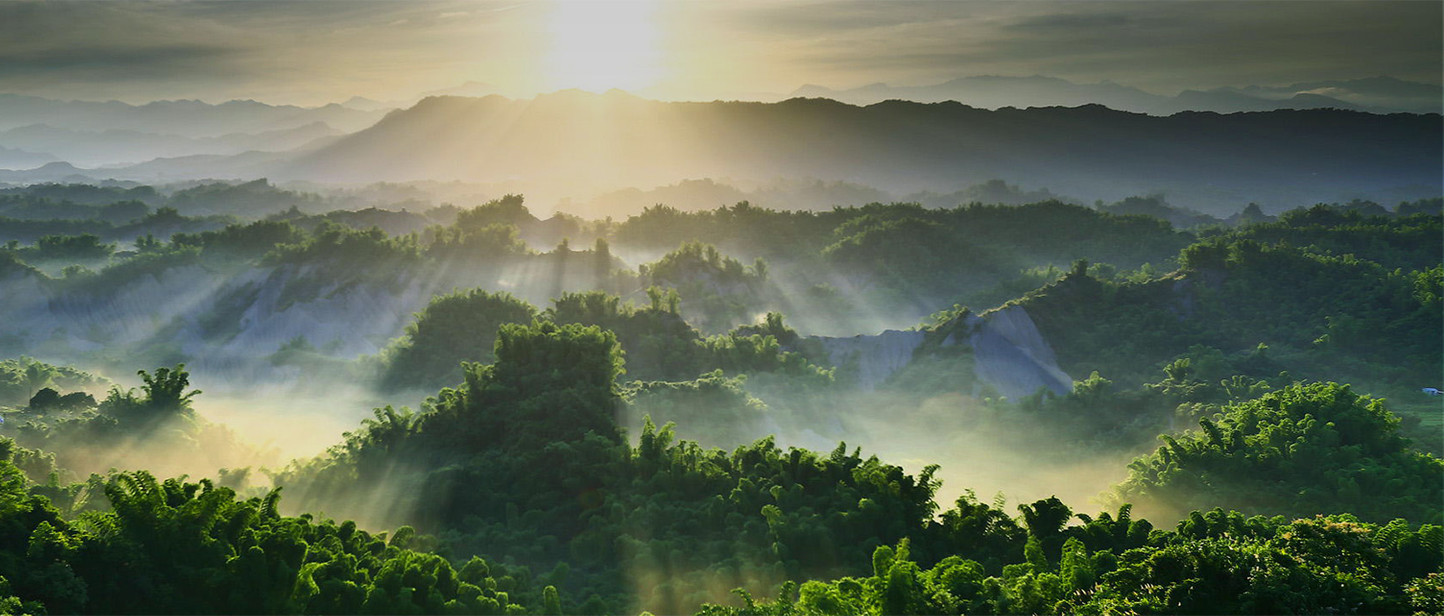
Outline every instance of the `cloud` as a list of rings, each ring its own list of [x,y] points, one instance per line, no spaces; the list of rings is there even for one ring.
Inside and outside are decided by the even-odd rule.
[[[808,1],[784,0],[773,2],[743,2],[729,3],[736,12],[727,24],[767,32],[809,35],[816,34],[845,35],[850,32],[870,30],[914,23],[962,19],[995,11],[997,7],[987,7],[982,3],[932,1],[886,1],[858,0]]]
[[[730,96],[766,90],[786,92],[805,82],[844,88],[874,82],[914,85],[979,74],[1050,75],[1083,82],[1110,80],[1164,93],[1229,85],[1300,83],[1386,75],[1438,83],[1444,6],[1437,2],[1174,2],[1055,1],[1007,2],[800,0],[693,2],[666,0],[659,7],[670,80],[662,90],[679,97]],[[316,103],[352,97],[399,98],[472,80],[493,83],[510,92],[542,87],[540,59],[547,57],[549,3],[508,0],[248,2],[174,2],[125,0],[113,2],[0,2],[0,91],[87,98],[241,98]]]
[[[1109,80],[1163,90],[1390,75],[1437,83],[1441,68],[1441,3],[1423,2],[1041,2],[989,3],[982,9],[970,3],[936,2],[934,8],[916,13],[879,14],[889,3],[844,11],[847,30],[835,30],[831,18],[797,18],[794,6],[775,11],[781,19],[773,21],[766,10],[750,16],[766,22],[779,39],[793,41],[799,73],[813,74],[809,82],[826,82],[815,74],[821,72],[846,85],[882,81],[936,82],[959,76],[994,73],[1020,75],[1047,74],[1083,81]]]
[[[51,75],[61,71],[71,75],[83,74],[100,77],[118,71],[131,77],[151,75],[173,75],[181,67],[192,67],[202,70],[210,70],[215,59],[232,55],[235,49],[223,46],[202,44],[159,44],[142,47],[129,47],[95,46],[48,50],[0,49],[0,77],[15,75],[36,74]]]
[[[248,50],[244,40],[232,36],[227,27],[212,23],[180,24],[170,19],[156,19],[153,2],[125,5],[113,3],[0,2],[0,59],[0,89],[21,90],[59,84],[71,87],[105,83],[203,79],[221,70],[233,75],[249,71],[242,58]]]
[[[1103,13],[1066,13],[1042,15],[1026,17],[1004,27],[1014,31],[1043,32],[1050,33],[1080,29],[1106,29],[1130,24],[1133,20],[1127,15],[1119,12],[1107,12]]]
[[[488,78],[487,73],[471,74],[467,70],[512,70],[485,55],[475,58],[465,54],[493,45],[525,50],[517,35],[498,30],[507,21],[526,16],[527,11],[494,12],[482,9],[515,7],[515,2],[401,2],[380,0],[359,2],[170,2],[148,1],[84,2],[0,2],[0,90],[60,97],[140,101],[174,97],[207,99],[256,98],[281,102],[321,103],[361,94],[387,97],[453,84],[465,78]]]

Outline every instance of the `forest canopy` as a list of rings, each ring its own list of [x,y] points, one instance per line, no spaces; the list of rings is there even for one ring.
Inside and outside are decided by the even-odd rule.
[[[535,216],[518,194],[463,208],[324,210],[325,200],[306,197],[258,218],[237,207],[288,192],[267,184],[128,193],[18,191],[0,215],[27,216],[0,253],[0,304],[14,319],[0,335],[0,449],[0,613],[64,613],[889,614],[908,613],[1436,613],[1444,600],[1438,399],[1444,268],[1438,257],[1438,204],[1326,204],[1268,213],[1249,205],[1232,218],[1209,218],[1150,197],[1091,206],[1054,200],[1019,205],[882,203],[812,212],[772,210],[745,202],[700,212],[656,206],[621,221]],[[312,430],[323,417],[337,436],[302,453],[275,436]]]

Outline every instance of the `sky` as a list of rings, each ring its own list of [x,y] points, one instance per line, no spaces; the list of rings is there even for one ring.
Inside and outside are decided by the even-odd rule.
[[[1167,0],[966,2],[962,1],[643,0],[251,1],[110,1],[0,0],[0,91],[68,99],[145,101],[184,98],[218,102],[235,98],[312,106],[362,96],[383,101],[406,100],[473,81],[490,86],[470,89],[522,96],[574,87],[597,91],[618,87],[648,97],[676,100],[744,99],[785,94],[806,83],[844,89],[868,84],[925,85],[971,75],[1048,75],[1086,84],[1107,80],[1162,94],[1224,86],[1267,85],[1386,76],[1438,84],[1444,67],[1444,3],[1428,0],[1397,2],[1245,1],[1199,2]]]

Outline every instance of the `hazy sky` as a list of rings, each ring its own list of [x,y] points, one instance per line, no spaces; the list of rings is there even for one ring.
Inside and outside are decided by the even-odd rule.
[[[689,99],[744,98],[763,93],[784,94],[807,82],[844,89],[875,82],[917,86],[968,75],[1049,75],[1082,82],[1110,80],[1163,94],[1228,85],[1275,84],[1384,75],[1432,83],[1440,82],[1444,4],[1434,0],[1399,2],[1338,2],[1032,1],[1022,2],[902,1],[589,0],[427,1],[315,0],[306,2],[66,1],[0,1],[0,91],[68,98],[143,101],[165,98],[254,99],[280,103],[318,104],[360,95],[388,101],[473,81],[493,84],[505,94],[524,95],[571,86],[597,90],[615,86],[656,97]]]

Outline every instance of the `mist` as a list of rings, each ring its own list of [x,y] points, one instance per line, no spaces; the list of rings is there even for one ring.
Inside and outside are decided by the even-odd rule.
[[[625,216],[660,202],[691,210],[748,200],[767,207],[810,210],[904,199],[946,206],[969,202],[1022,203],[1047,199],[1114,202],[1135,195],[1166,194],[1172,204],[1223,217],[1250,201],[1274,211],[1319,202],[1416,200],[1438,194],[1439,144],[1423,137],[1438,131],[1438,102],[1383,116],[1381,110],[1303,92],[1280,103],[1275,85],[1196,93],[1201,101],[1154,115],[1084,91],[1023,108],[1004,85],[1029,79],[978,78],[983,86],[960,85],[931,96],[896,96],[868,90],[889,100],[859,101],[827,89],[776,102],[664,102],[613,90],[603,94],[566,89],[529,98],[432,96],[398,109],[365,110],[339,105],[305,108],[245,101],[214,105],[191,101],[164,101],[142,106],[10,96],[1,101],[14,125],[0,124],[0,145],[15,161],[0,180],[25,184],[62,181],[180,183],[219,178],[240,182],[262,178],[321,192],[334,192],[354,207],[383,193],[365,188],[378,180],[417,186],[431,206],[526,193],[540,212],[562,211],[593,219]],[[1426,92],[1433,86],[1396,80],[1358,80],[1297,84],[1320,91],[1354,92],[1365,101],[1377,91]],[[998,181],[1025,189],[1014,196],[977,188]],[[996,97],[982,103],[954,93],[957,88]],[[1167,153],[1176,163],[1160,167],[1153,153]],[[1085,142],[1095,149],[1077,152],[1067,144]]]
[[[768,614],[1439,613],[1444,595],[1444,421],[1444,299],[1440,4],[1415,2],[754,2],[385,0],[376,2],[0,2],[0,390],[0,614]]]

